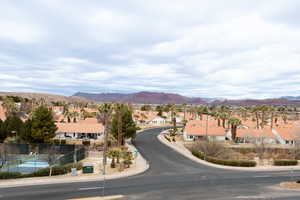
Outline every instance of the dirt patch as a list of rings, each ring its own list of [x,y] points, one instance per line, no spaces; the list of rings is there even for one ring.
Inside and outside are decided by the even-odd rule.
[[[296,190],[294,189],[299,190],[300,190],[300,183],[294,182],[283,182],[279,184],[280,187],[288,189],[291,189]]]

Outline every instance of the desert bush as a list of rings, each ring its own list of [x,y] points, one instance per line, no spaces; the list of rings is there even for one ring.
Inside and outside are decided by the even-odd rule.
[[[198,141],[194,143],[190,148],[194,150],[195,151],[203,152],[206,156],[217,157],[218,157],[223,154],[226,150],[226,149],[222,143],[214,141],[209,142],[203,141]]]

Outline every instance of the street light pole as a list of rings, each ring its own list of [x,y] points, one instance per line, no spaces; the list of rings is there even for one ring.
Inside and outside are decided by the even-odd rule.
[[[206,124],[206,139],[208,142],[208,118],[209,120],[208,115],[207,113]]]

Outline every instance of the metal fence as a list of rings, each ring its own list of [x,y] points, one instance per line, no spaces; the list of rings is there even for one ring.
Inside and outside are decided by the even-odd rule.
[[[63,144],[6,144],[0,143],[0,172],[20,172],[26,174],[31,173],[40,169],[48,167],[54,165],[62,165],[70,163],[77,162],[85,158],[85,150],[84,146],[71,145]]]

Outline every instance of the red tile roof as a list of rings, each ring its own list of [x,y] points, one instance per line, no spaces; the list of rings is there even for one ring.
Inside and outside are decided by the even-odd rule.
[[[244,138],[270,138],[274,139],[276,138],[274,134],[273,134],[271,129],[269,128],[260,129],[250,128],[239,128],[241,129],[237,129],[237,137]]]
[[[186,134],[189,135],[205,136],[206,134],[206,126],[207,128],[207,135],[212,136],[226,136],[226,130],[222,127],[218,127],[216,121],[210,121],[206,122],[205,120],[191,120],[186,124],[185,131]],[[208,124],[208,126],[205,125]]]
[[[97,119],[93,118],[87,118],[86,120],[82,120],[77,123],[56,123],[56,124],[58,128],[57,132],[78,133],[102,133],[104,130],[104,126],[100,123],[97,122]]]
[[[5,110],[2,105],[2,102],[0,102],[0,119],[3,121],[6,119]]]
[[[293,140],[297,138],[300,138],[300,123],[298,122],[294,122],[294,123],[283,125],[285,126],[276,127],[274,128],[280,136],[282,138],[285,140],[289,140],[289,141]]]

